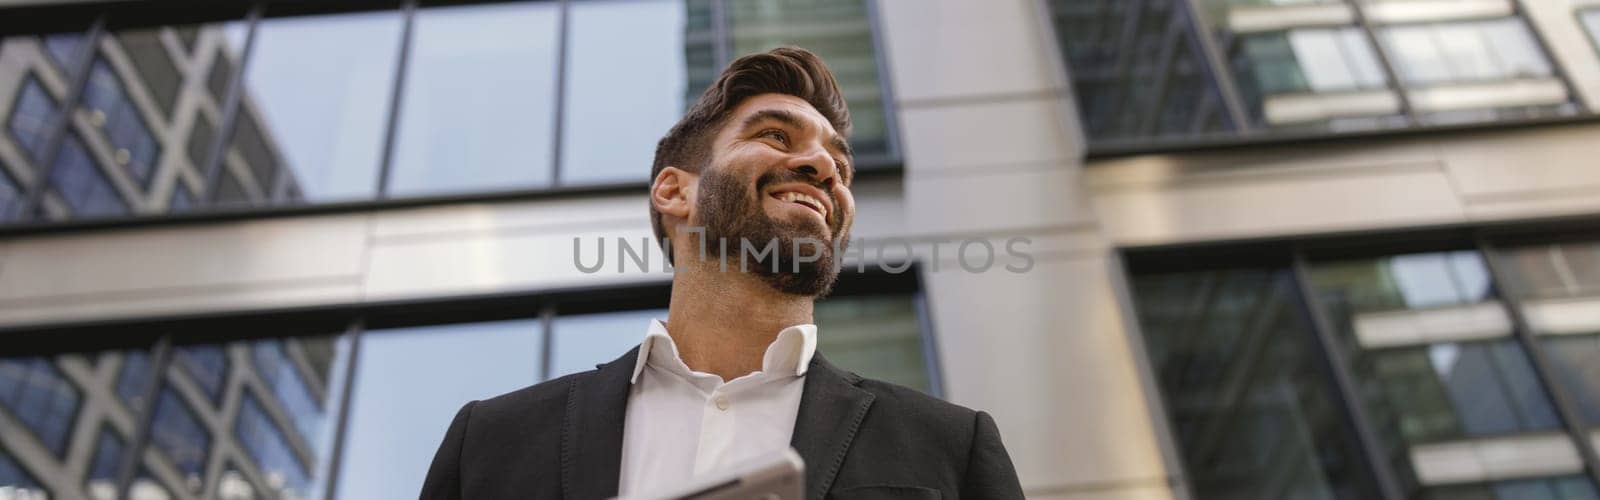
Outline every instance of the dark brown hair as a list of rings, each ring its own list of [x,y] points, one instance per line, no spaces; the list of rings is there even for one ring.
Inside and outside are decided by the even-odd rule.
[[[786,94],[805,100],[827,120],[841,136],[849,138],[851,124],[849,110],[833,74],[818,56],[806,49],[795,47],[779,47],[766,52],[747,55],[734,60],[706,90],[695,103],[658,143],[651,171],[651,183],[667,165],[697,173],[710,162],[710,143],[735,108],[748,98],[767,93]],[[666,232],[659,213],[651,202],[650,211],[652,227],[670,262],[672,250],[666,246]]]

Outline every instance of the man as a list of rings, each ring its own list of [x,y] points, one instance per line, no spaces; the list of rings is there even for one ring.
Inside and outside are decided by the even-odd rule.
[[[827,294],[838,274],[835,254],[847,243],[855,209],[850,187],[855,171],[848,142],[850,115],[833,76],[819,58],[804,49],[782,48],[736,59],[658,144],[649,199],[653,226],[675,268],[667,322],[652,321],[640,346],[598,369],[566,376],[498,397],[466,404],[450,424],[420,494],[425,499],[557,498],[596,499],[623,496],[646,498],[702,475],[792,447],[804,460],[807,498],[1021,498],[1020,485],[991,417],[902,387],[863,378],[830,364],[815,348],[818,331],[812,323],[813,300]]]

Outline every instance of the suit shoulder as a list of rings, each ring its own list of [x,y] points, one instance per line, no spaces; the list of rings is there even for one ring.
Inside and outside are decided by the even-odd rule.
[[[949,427],[962,428],[970,426],[975,418],[976,410],[943,400],[918,390],[884,381],[864,377],[858,387],[874,395],[874,407],[881,405],[895,414],[930,420]]]
[[[490,398],[477,401],[472,414],[475,421],[482,417],[492,419],[498,416],[508,416],[514,418],[525,418],[531,414],[538,414],[553,408],[564,410],[571,388],[575,382],[593,373],[593,370],[568,375],[539,383]]]

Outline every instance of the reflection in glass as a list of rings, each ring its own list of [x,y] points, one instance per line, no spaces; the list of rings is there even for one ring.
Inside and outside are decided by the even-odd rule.
[[[128,206],[104,172],[96,158],[77,135],[73,134],[62,144],[49,175],[50,185],[75,217],[118,215],[128,213]]]
[[[1258,123],[1268,126],[1283,126],[1324,123],[1331,129],[1372,128],[1381,123],[1352,117],[1399,115],[1399,99],[1390,91],[1376,54],[1361,28],[1353,27],[1332,28],[1309,28],[1241,35],[1235,45],[1231,59],[1235,71],[1239,73],[1236,80]]]
[[[551,173],[559,4],[549,2],[518,2],[499,4],[424,9],[418,12],[403,99],[388,193],[392,195],[424,194],[539,186],[549,183]],[[616,95],[616,99],[632,101],[630,96]]]
[[[1052,0],[1048,3],[1062,55],[1066,58],[1085,132],[1091,142],[1104,144],[1145,142],[1153,140],[1214,135],[1233,130],[1238,124],[1230,123],[1218,86],[1210,77],[1203,53],[1194,41],[1199,34],[1187,23],[1174,23],[1191,15],[1183,11],[1183,2],[1164,0],[1144,2],[1105,2],[1094,0]],[[1163,53],[1171,53],[1170,65],[1163,65]],[[1178,36],[1170,36],[1173,29],[1184,31]]]
[[[83,104],[90,115],[89,121],[106,137],[112,150],[112,161],[127,173],[136,184],[144,185],[149,179],[160,151],[160,147],[139,108],[131,99],[122,81],[104,59],[98,59],[91,68],[88,83],[84,91]]]
[[[260,377],[272,390],[273,394],[293,420],[293,424],[304,440],[309,443],[317,443],[321,441],[325,420],[321,401],[314,395],[310,386],[313,382],[305,378],[295,363],[284,351],[285,343],[276,339],[257,341],[251,350],[253,362]],[[310,340],[312,342],[332,342],[327,338]],[[318,380],[317,385],[325,388],[326,380]]]
[[[148,388],[152,380],[152,372],[154,368],[148,353],[144,351],[130,351],[122,356],[115,384],[115,391],[127,407],[134,409],[142,409]]]
[[[882,295],[835,297],[815,303],[814,320],[818,327],[818,350],[836,365],[867,377],[898,384],[925,392],[932,390],[922,328],[913,295]]]
[[[1422,496],[1420,500],[1598,500],[1600,496],[1592,482],[1581,476],[1560,477],[1511,480],[1482,484],[1440,487]]]
[[[1551,68],[1525,24],[1514,18],[1481,21],[1393,26],[1382,28],[1382,38],[1395,56],[1396,68],[1401,79],[1411,85],[1428,85],[1545,77],[1551,75]]]
[[[11,114],[7,120],[7,126],[12,138],[28,155],[31,160],[37,162],[43,159],[45,143],[49,124],[59,114],[59,105],[55,99],[36,78],[29,77],[25,80],[13,106]]]
[[[0,406],[23,425],[50,451],[58,457],[64,456],[81,400],[79,392],[51,359],[41,357],[0,359]]]
[[[123,439],[113,430],[109,427],[102,427],[99,434],[95,449],[85,481],[85,485],[90,497],[100,500],[113,500],[116,496],[117,476],[126,445]]]
[[[539,380],[542,332],[537,319],[368,331],[363,338],[352,397],[336,498],[403,498],[416,496],[433,456],[456,411],[469,401],[488,398],[531,385]]]
[[[1422,444],[1555,430],[1561,427],[1547,393],[1534,374],[1528,355],[1513,338],[1503,304],[1498,301],[1485,264],[1475,251],[1412,254],[1317,263],[1310,268],[1310,281],[1332,321],[1346,355],[1366,411],[1373,419],[1378,435],[1397,468],[1414,472],[1401,475],[1410,482],[1426,464],[1411,464],[1413,447]],[[1408,483],[1408,491],[1422,486]]]
[[[198,493],[203,487],[204,469],[211,445],[212,435],[202,423],[193,407],[172,389],[163,390],[157,401],[150,431],[150,445],[162,452],[178,472],[187,489]]]
[[[303,461],[293,448],[284,432],[267,413],[254,394],[246,391],[241,402],[233,434],[246,453],[254,462],[273,490],[286,498],[310,498],[310,465]]]
[[[683,0],[591,0],[571,3],[569,16],[561,181],[567,184],[647,180],[657,141],[677,121],[690,99],[695,99],[703,88],[690,88],[690,79],[708,80],[712,77],[700,75],[711,72],[711,34],[708,29],[695,30],[687,24],[687,6]]]
[[[850,107],[853,129],[850,141],[858,159],[884,156],[890,153],[886,113],[881,91],[872,27],[867,15],[866,0],[729,0],[726,4],[728,23],[734,56],[767,50],[778,46],[797,45],[813,51],[823,58],[834,73]]]
[[[1285,270],[1235,270],[1138,276],[1133,283],[1135,301],[1147,351],[1183,453],[1183,461],[1199,499],[1254,498],[1357,499],[1376,498],[1376,490],[1351,429],[1344,423],[1332,381],[1319,366],[1320,355],[1309,321],[1301,314],[1293,281]]]
[[[228,368],[228,362],[227,357],[222,348],[216,345],[204,345],[202,346],[183,346],[175,348],[175,361],[200,387],[214,403],[220,403],[223,388]]]
[[[0,491],[5,491],[6,487],[19,499],[49,499],[48,494],[32,475],[22,468],[4,448],[0,448]]]
[[[639,345],[648,330],[651,319],[667,320],[666,309],[653,309],[563,316],[557,317],[552,327],[550,379],[573,373],[595,369],[596,365],[613,361]]]
[[[1582,242],[1544,245],[1533,245],[1507,249],[1497,253],[1507,275],[1508,291],[1517,295],[1532,329],[1554,372],[1555,377],[1575,403],[1580,417],[1589,427],[1600,427],[1600,243]]]
[[[3,162],[0,162],[0,222],[21,219],[25,211],[25,194],[14,180]]]
[[[327,16],[264,19],[258,27],[249,65],[244,72],[244,88],[239,110],[241,123],[260,123],[234,135],[225,171],[260,172],[283,170],[292,175],[305,198],[316,201],[371,198],[374,194],[381,148],[398,51],[401,19],[396,11]],[[236,26],[227,31],[233,46],[243,46],[244,31]],[[271,193],[270,186],[257,185],[263,177],[248,175],[255,193]],[[252,131],[259,132],[264,155],[255,147]],[[281,158],[285,168],[264,164]]]

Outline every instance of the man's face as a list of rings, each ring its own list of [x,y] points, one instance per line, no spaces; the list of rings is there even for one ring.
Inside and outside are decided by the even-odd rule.
[[[750,242],[750,268],[779,290],[794,295],[825,296],[837,278],[834,249],[844,249],[853,220],[854,200],[848,187],[854,175],[853,159],[845,142],[822,115],[802,99],[782,94],[763,94],[748,99],[736,107],[712,141],[710,162],[701,172],[697,197],[690,215],[691,225],[705,226],[709,252],[728,259],[729,269],[737,269],[742,242]],[[754,260],[755,255],[775,240],[777,254]],[[727,252],[720,252],[720,240],[727,239]],[[813,263],[795,257],[819,256]],[[772,272],[775,259],[778,271]]]

